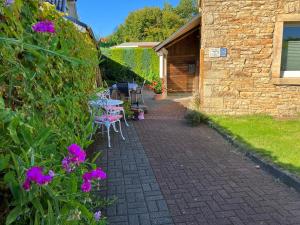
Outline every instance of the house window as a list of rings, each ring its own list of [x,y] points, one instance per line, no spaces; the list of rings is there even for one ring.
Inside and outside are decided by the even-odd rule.
[[[294,22],[292,23],[284,23],[283,30],[282,54],[281,65],[281,73],[282,77],[300,77],[300,23],[296,23]]]
[[[192,75],[194,75],[196,71],[196,65],[194,64],[188,64],[188,73]]]

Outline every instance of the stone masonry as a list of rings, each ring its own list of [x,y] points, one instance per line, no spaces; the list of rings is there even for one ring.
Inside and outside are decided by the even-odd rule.
[[[205,112],[212,114],[225,114],[230,115],[253,114],[268,114],[274,116],[294,116],[300,113],[300,78],[298,84],[275,83],[272,74],[272,66],[274,54],[274,30],[277,19],[280,14],[300,15],[300,0],[201,0],[202,23],[201,34],[201,48],[204,49],[204,67],[202,77],[203,81],[202,90],[202,107]],[[225,58],[209,58],[209,48],[214,48],[224,47],[228,49],[228,56]]]

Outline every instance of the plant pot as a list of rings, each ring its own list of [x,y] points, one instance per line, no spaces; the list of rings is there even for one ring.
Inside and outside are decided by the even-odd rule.
[[[155,100],[162,100],[166,98],[166,95],[164,94],[155,94],[153,98]]]

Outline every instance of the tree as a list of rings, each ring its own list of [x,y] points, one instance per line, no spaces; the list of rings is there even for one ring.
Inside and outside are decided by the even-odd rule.
[[[185,20],[189,20],[193,17],[199,13],[198,5],[198,1],[196,0],[180,0],[179,4],[178,5],[175,9],[175,10],[180,17]]]
[[[119,44],[125,42],[148,41],[162,41],[168,37],[189,20],[198,13],[197,0],[181,0],[177,7],[173,7],[169,3],[165,2],[163,9],[156,7],[146,7],[142,9],[131,12],[128,16],[123,24],[119,26],[115,32],[108,38],[111,43]]]

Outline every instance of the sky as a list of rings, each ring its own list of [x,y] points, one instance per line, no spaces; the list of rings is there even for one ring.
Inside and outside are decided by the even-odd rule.
[[[166,0],[77,0],[77,8],[79,16],[79,20],[87,24],[92,28],[94,32],[97,37],[105,37],[111,34],[117,27],[119,25],[123,23],[130,12],[147,6],[155,6],[162,7]],[[179,0],[168,0],[168,2],[174,6],[178,5]]]

